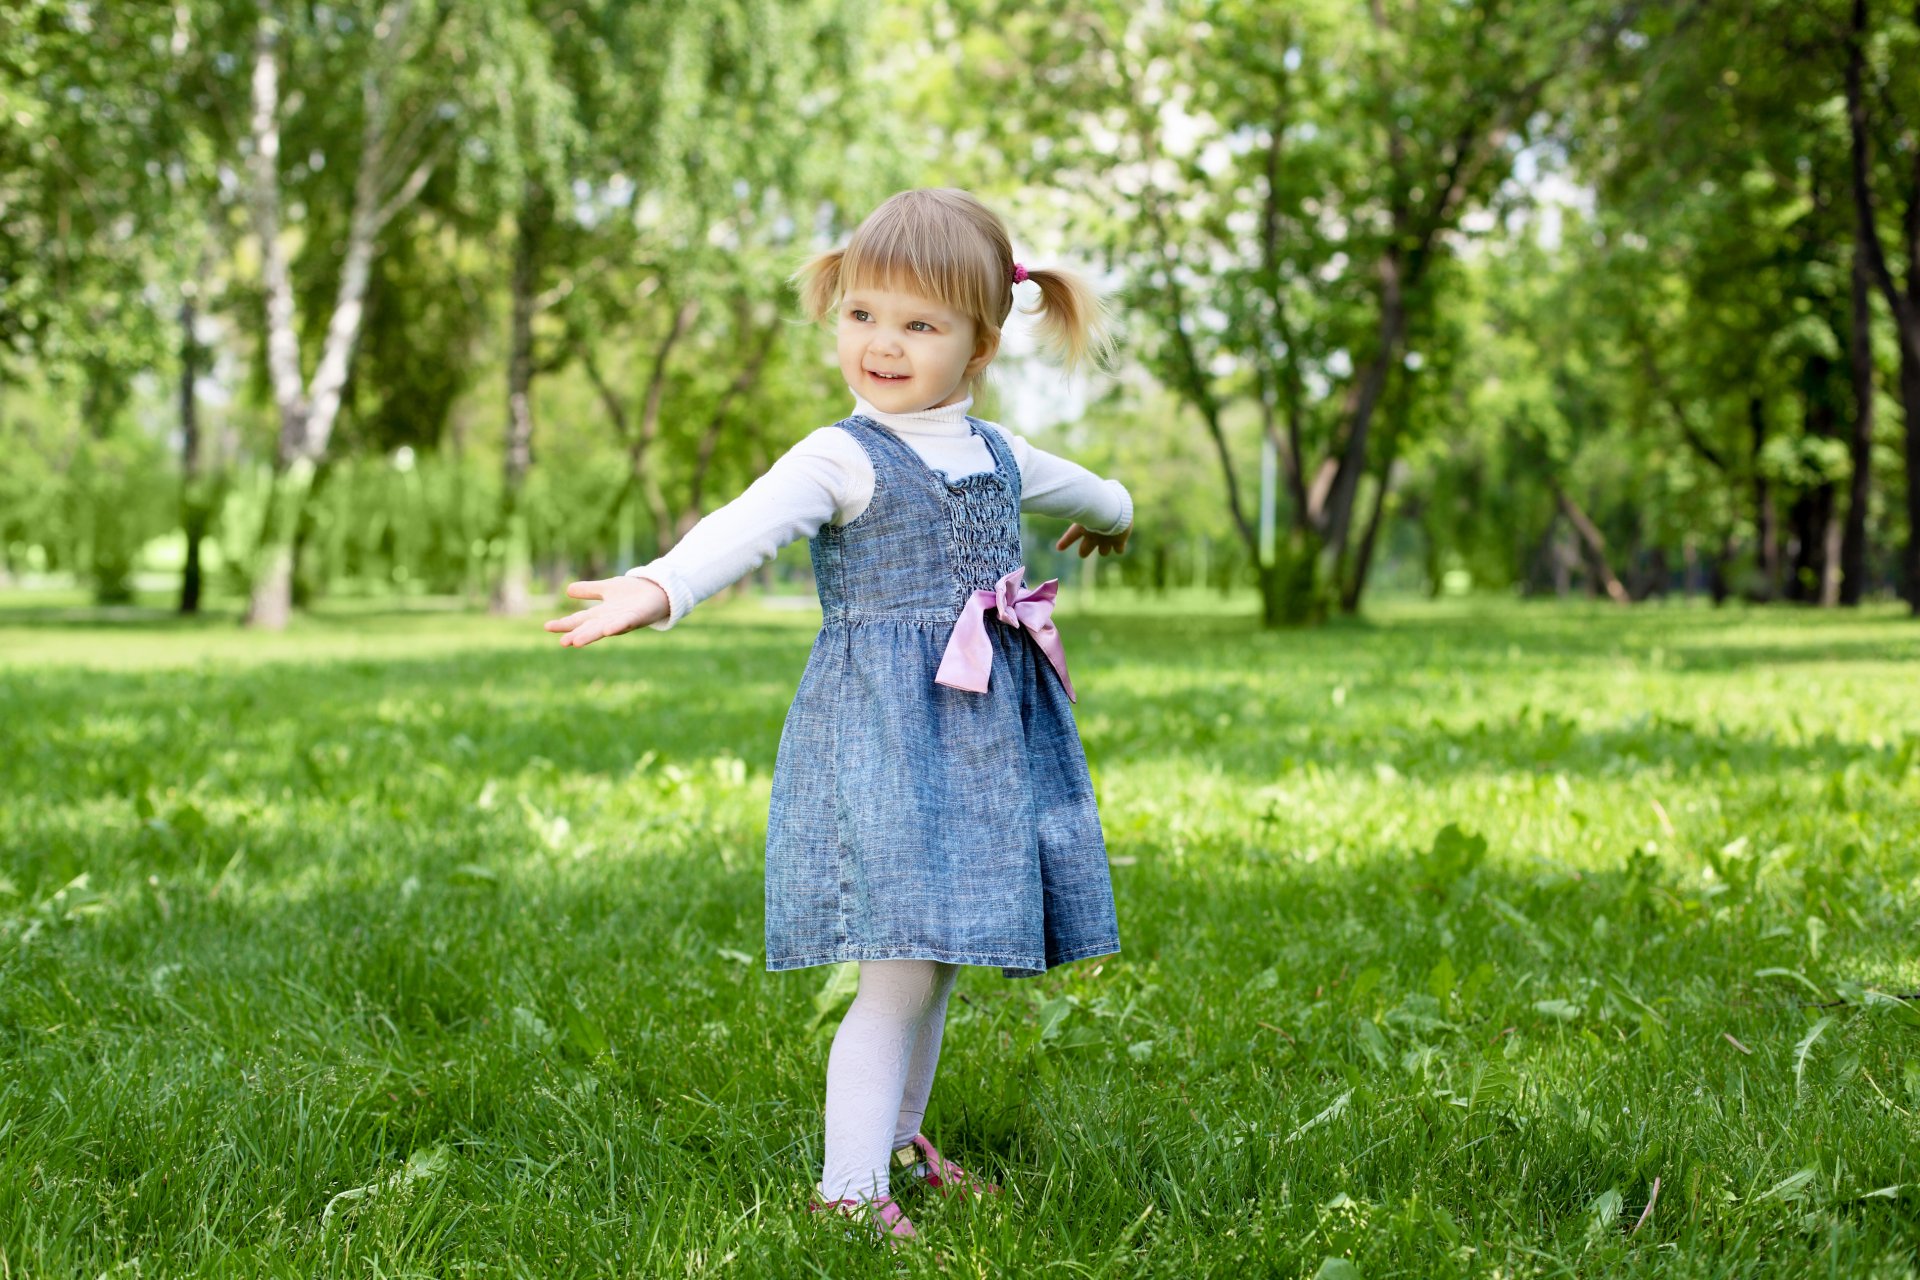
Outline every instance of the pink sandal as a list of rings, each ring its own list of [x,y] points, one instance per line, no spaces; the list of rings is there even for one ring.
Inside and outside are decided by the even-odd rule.
[[[810,1212],[834,1212],[851,1220],[867,1222],[880,1242],[895,1246],[917,1237],[917,1231],[912,1222],[889,1195],[868,1201],[849,1198],[824,1203],[809,1202]]]
[[[906,1145],[894,1150],[894,1162],[913,1180],[943,1195],[977,1195],[1000,1194],[998,1185],[978,1178],[944,1157],[926,1137],[917,1135]]]

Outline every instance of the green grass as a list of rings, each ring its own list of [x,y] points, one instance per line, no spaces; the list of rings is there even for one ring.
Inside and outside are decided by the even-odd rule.
[[[530,625],[421,611],[326,613],[277,638],[129,614],[105,623],[17,607],[0,614],[0,1277],[87,1275],[1438,1275],[1910,1276],[1920,1269],[1920,1007],[1920,900],[1920,628],[1894,615],[1470,605],[1387,609],[1370,624],[1264,635],[1242,614],[1105,598],[1062,619],[1114,863],[1125,953],[1024,983],[970,971],[954,1006],[928,1128],[949,1152],[1007,1186],[997,1203],[916,1206],[926,1240],[899,1258],[844,1239],[802,1211],[816,1170],[830,970],[762,971],[761,843],[776,736],[813,630],[807,614],[727,605],[679,629],[564,653]]]

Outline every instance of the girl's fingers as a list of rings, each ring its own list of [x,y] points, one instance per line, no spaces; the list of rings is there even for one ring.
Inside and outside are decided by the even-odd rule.
[[[570,583],[566,590],[566,595],[571,598],[580,599],[603,599],[603,585],[601,580],[584,580]]]
[[[544,629],[550,632],[569,632],[577,628],[587,615],[588,611],[583,611],[547,621],[544,625]]]
[[[562,645],[566,647],[583,647],[605,637],[609,632],[602,623],[595,621],[579,627],[562,639]]]
[[[1131,527],[1117,535],[1095,534],[1076,522],[1066,532],[1055,545],[1056,550],[1066,551],[1076,540],[1080,543],[1078,554],[1082,560],[1097,552],[1103,556],[1123,553],[1131,533]]]

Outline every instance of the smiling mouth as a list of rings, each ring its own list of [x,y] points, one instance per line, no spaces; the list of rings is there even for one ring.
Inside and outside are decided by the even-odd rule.
[[[876,371],[868,370],[869,376],[877,379],[891,381],[900,381],[907,380],[911,375],[905,374],[884,373]]]

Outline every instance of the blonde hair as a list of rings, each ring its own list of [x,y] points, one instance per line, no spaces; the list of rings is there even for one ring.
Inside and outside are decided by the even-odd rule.
[[[793,277],[808,319],[818,322],[831,314],[843,293],[867,287],[900,288],[940,302],[971,318],[980,337],[999,332],[1013,308],[1013,260],[1010,236],[1002,220],[970,193],[953,187],[906,190],[887,199],[858,226],[846,248],[822,253],[807,261]],[[1098,292],[1079,274],[1061,269],[1028,269],[1024,277],[1039,286],[1040,299],[1028,312],[1037,315],[1040,340],[1069,370],[1103,362],[1112,347],[1107,312]]]

